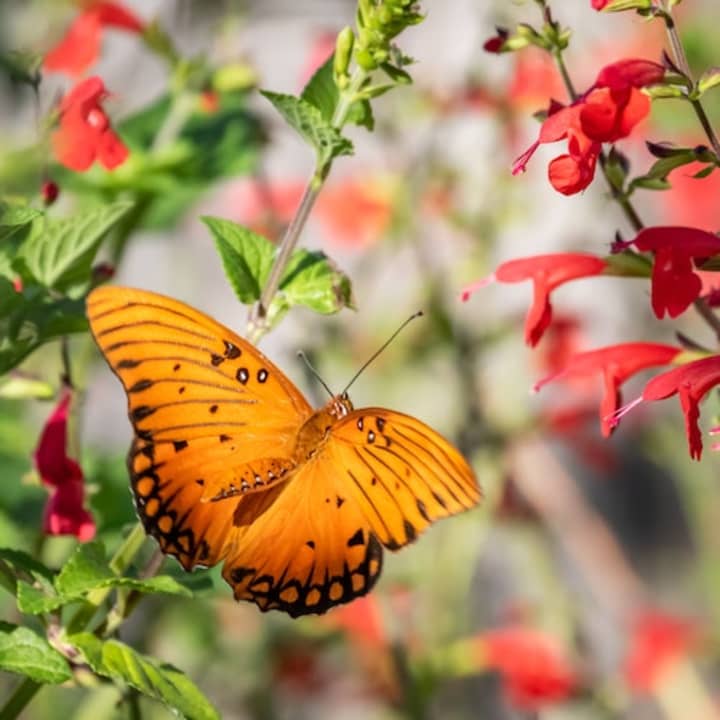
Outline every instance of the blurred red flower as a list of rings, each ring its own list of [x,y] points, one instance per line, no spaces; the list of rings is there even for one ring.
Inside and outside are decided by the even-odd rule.
[[[618,344],[590,351],[575,354],[561,371],[550,374],[536,383],[533,390],[538,391],[549,382],[574,377],[601,374],[604,382],[604,395],[600,405],[600,417],[602,434],[607,437],[611,434],[616,424],[612,419],[621,404],[620,386],[633,375],[647,368],[671,363],[683,349],[673,346],[651,343],[638,342]]]
[[[586,188],[593,178],[602,143],[613,142],[628,136],[634,127],[650,112],[650,99],[638,89],[647,85],[659,82],[664,75],[664,68],[657,63],[640,59],[625,59],[604,67],[598,74],[594,84],[568,107],[552,101],[548,110],[548,115],[541,127],[538,139],[513,163],[513,174],[525,171],[527,164],[539,145],[568,139],[568,152],[552,160],[548,167],[549,180],[555,189],[566,195],[574,194]]]
[[[111,170],[124,162],[128,155],[128,150],[114,131],[106,114],[101,105],[108,93],[101,78],[94,76],[78,83],[61,101],[59,110],[60,114],[59,127],[52,136],[53,149],[59,162],[74,171],[86,171],[97,159],[106,169]]]
[[[145,27],[143,22],[129,10],[119,3],[101,1],[92,3],[78,15],[58,44],[46,54],[43,63],[45,70],[53,72],[64,72],[74,77],[80,76],[97,60],[104,29],[110,27],[133,33],[142,33]]]
[[[610,0],[592,0],[592,5],[593,9],[600,10],[604,9],[608,4],[609,4]]]
[[[624,243],[616,243],[615,247],[621,249],[633,244],[641,252],[653,252],[655,256],[652,274],[652,285],[651,298],[653,310],[656,316],[661,319],[666,312],[672,319],[684,312],[701,294],[703,287],[702,278],[695,271],[695,262],[720,254],[720,238],[713,234],[696,228],[675,226],[645,228],[631,241]]]
[[[664,193],[664,201],[659,208],[668,223],[679,225],[688,225],[712,232],[720,230],[720,205],[716,202],[720,194],[720,174],[717,170],[703,178],[695,178],[695,174],[707,167],[704,163],[689,163],[670,172],[669,179],[672,187]]]
[[[62,392],[58,403],[46,422],[34,455],[34,463],[43,483],[50,489],[50,495],[44,512],[43,531],[49,535],[73,535],[83,542],[91,540],[94,536],[96,530],[94,521],[91,515],[84,507],[84,480],[82,470],[77,462],[67,456],[67,426],[72,393],[67,387]]]
[[[326,618],[326,625],[343,631],[348,637],[352,643],[359,646],[380,649],[386,648],[389,643],[385,630],[379,605],[375,595],[370,594],[358,598],[347,604],[339,606]]]
[[[60,191],[58,185],[54,181],[46,179],[42,183],[40,192],[44,205],[47,207],[53,204],[57,200]]]
[[[650,609],[638,615],[632,625],[628,647],[623,665],[623,673],[629,686],[637,693],[651,693],[661,684],[666,673],[680,660],[686,657],[697,646],[700,636],[699,629],[696,623],[661,611]]]
[[[568,698],[579,685],[579,678],[566,654],[554,638],[542,632],[521,627],[507,627],[482,633],[478,638],[476,646],[486,666],[496,670],[502,675],[506,692],[511,703],[518,708],[529,711],[537,710],[549,704],[560,702]]]
[[[495,280],[504,283],[513,283],[531,279],[534,285],[534,298],[525,320],[525,340],[528,345],[535,346],[552,321],[552,307],[550,303],[550,293],[559,286],[572,280],[601,274],[606,266],[605,260],[599,257],[583,253],[558,253],[554,254],[531,256],[510,261],[500,264],[493,275],[471,284],[464,288],[461,294],[461,299],[466,302],[476,290]]]

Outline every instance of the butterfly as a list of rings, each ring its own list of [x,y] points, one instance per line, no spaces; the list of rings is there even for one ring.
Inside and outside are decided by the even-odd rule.
[[[475,506],[482,496],[472,469],[454,446],[421,421],[396,411],[374,407],[355,409],[346,393],[332,398],[325,406],[315,411],[287,376],[250,343],[201,312],[177,300],[142,290],[105,286],[91,291],[86,302],[91,331],[108,364],[124,385],[134,436],[127,460],[136,509],[147,532],[157,540],[162,551],[175,557],[185,570],[224,562],[222,574],[238,600],[252,601],[262,610],[279,609],[294,617],[324,611],[368,593],[380,576],[384,548],[394,551],[415,540],[432,522]]]

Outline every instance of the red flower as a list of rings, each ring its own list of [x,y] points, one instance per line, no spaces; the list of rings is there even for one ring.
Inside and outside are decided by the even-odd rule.
[[[59,195],[59,187],[53,180],[44,180],[41,186],[41,195],[43,203],[46,207],[52,205],[57,199]]]
[[[699,460],[702,453],[702,438],[698,424],[699,416],[699,403],[711,388],[720,383],[720,356],[711,356],[687,363],[656,376],[647,383],[640,398],[630,403],[616,413],[612,420],[616,425],[622,416],[641,402],[662,400],[678,394],[685,418],[686,432],[691,457]]]
[[[67,456],[67,426],[70,404],[72,396],[70,390],[64,390],[56,407],[46,422],[34,455],[34,463],[43,483],[51,490],[44,514],[43,531],[49,535],[75,535],[82,543],[91,539],[95,536],[95,524],[91,514],[83,507],[84,495],[84,483],[82,470],[76,461]]]
[[[501,53],[509,36],[508,30],[503,28],[497,27],[496,29],[497,35],[490,38],[483,44],[483,49],[488,52],[493,53]]]
[[[600,10],[602,10],[609,4],[610,0],[592,0],[592,5],[593,9]]]
[[[664,77],[664,68],[659,64],[639,59],[626,59],[606,66],[599,73],[593,86],[571,105],[565,107],[553,101],[548,110],[548,116],[541,126],[538,140],[513,163],[513,175],[524,171],[528,162],[539,145],[568,139],[568,152],[552,160],[548,169],[550,182],[556,190],[567,195],[574,194],[586,188],[593,179],[596,165],[603,142],[613,142],[629,135],[632,129],[649,113],[650,101],[638,88],[658,82]]]
[[[591,351],[578,353],[571,358],[563,370],[547,376],[536,383],[533,390],[537,391],[548,383],[555,380],[601,373],[604,381],[605,392],[600,407],[600,415],[602,434],[608,438],[617,423],[613,419],[621,403],[620,386],[633,375],[650,367],[669,364],[683,350],[673,346],[650,343],[638,342],[613,345]]]
[[[720,253],[720,238],[713,234],[696,228],[667,226],[642,229],[635,238],[627,243],[617,243],[616,247],[626,247],[632,244],[639,250],[645,252],[653,252],[655,256],[653,267],[651,296],[653,311],[658,318],[662,318],[666,311],[672,319],[684,312],[700,295],[703,287],[701,277],[694,272],[696,261],[711,257]]]
[[[380,650],[388,647],[389,641],[385,629],[379,604],[375,595],[371,594],[357,598],[350,603],[340,606],[327,616],[326,625],[343,631],[354,645]]]
[[[624,662],[623,672],[629,686],[638,693],[651,693],[661,684],[666,673],[679,661],[695,648],[699,639],[699,632],[696,624],[688,620],[655,610],[649,610],[637,616],[632,626],[628,649]]]
[[[487,666],[496,670],[502,674],[506,692],[512,704],[523,710],[537,710],[546,705],[567,699],[579,683],[579,679],[570,662],[560,646],[552,637],[540,632],[520,627],[509,627],[485,632],[479,638],[479,650]]]
[[[78,83],[61,101],[59,127],[52,137],[53,148],[60,163],[75,171],[86,171],[97,159],[106,169],[111,170],[124,162],[128,155],[128,150],[114,131],[106,114],[100,104],[107,94],[103,81],[95,76]]]
[[[466,302],[474,291],[494,280],[505,283],[512,283],[532,279],[534,284],[534,298],[525,322],[525,340],[528,345],[535,346],[552,321],[552,307],[549,300],[550,294],[555,288],[571,280],[601,274],[606,266],[605,260],[596,256],[582,253],[559,253],[534,256],[509,261],[501,264],[492,276],[476,282],[463,289],[461,299]]]
[[[49,71],[63,72],[76,77],[80,75],[97,60],[104,28],[112,27],[134,33],[142,33],[145,25],[131,12],[118,3],[108,2],[94,2],[75,19],[60,42],[44,56],[44,68]]]

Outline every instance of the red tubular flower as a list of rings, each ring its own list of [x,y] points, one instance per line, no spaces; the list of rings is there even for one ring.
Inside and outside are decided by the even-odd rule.
[[[665,675],[677,662],[688,655],[697,645],[699,638],[699,631],[696,624],[686,619],[655,610],[649,610],[637,616],[632,626],[629,644],[623,666],[623,673],[629,686],[635,691],[641,693],[650,693],[656,690],[662,682]]]
[[[613,432],[616,423],[613,419],[621,404],[620,386],[634,374],[651,367],[669,364],[683,349],[673,346],[651,343],[638,342],[613,345],[591,351],[578,353],[571,358],[565,368],[542,379],[535,384],[534,390],[539,391],[541,387],[555,380],[602,373],[605,391],[600,407],[600,416],[602,435],[607,437]]]
[[[606,261],[599,257],[583,253],[558,253],[528,257],[501,263],[491,277],[475,282],[462,290],[461,299],[466,302],[474,291],[494,280],[505,283],[513,283],[532,279],[534,284],[534,298],[525,322],[525,340],[528,345],[535,346],[552,321],[552,307],[550,303],[550,293],[559,286],[572,280],[601,274],[606,266]]]
[[[78,83],[61,101],[59,127],[52,137],[53,148],[59,162],[74,171],[86,171],[97,159],[106,169],[111,170],[124,162],[128,155],[128,150],[114,131],[101,105],[102,100],[107,96],[107,91],[101,78],[94,76]]]
[[[82,75],[98,58],[103,29],[111,27],[133,33],[143,33],[144,23],[130,11],[118,3],[108,2],[94,2],[75,19],[60,42],[44,56],[44,69],[53,72],[65,72],[74,77]]]
[[[649,113],[650,99],[638,90],[647,85],[659,82],[664,75],[664,68],[659,64],[640,59],[625,59],[604,67],[599,73],[593,86],[569,106],[564,107],[552,102],[548,111],[548,116],[542,124],[538,140],[513,163],[513,175],[524,171],[528,162],[539,145],[568,139],[568,153],[555,158],[549,165],[549,179],[554,188],[565,195],[574,194],[586,188],[593,179],[596,165],[603,142],[613,142],[629,135],[633,128]]]
[[[655,253],[655,260],[653,265],[651,298],[654,314],[661,319],[666,312],[673,318],[681,314],[700,296],[702,289],[702,279],[695,271],[694,262],[720,254],[720,238],[713,234],[696,228],[676,226],[667,226],[642,229],[634,239],[622,246],[634,245],[639,251]]]
[[[84,483],[82,470],[76,461],[67,456],[67,426],[70,404],[72,396],[70,390],[64,390],[56,407],[46,422],[34,455],[34,463],[43,483],[51,490],[44,514],[43,531],[49,535],[73,535],[83,542],[93,539],[95,532],[95,524],[91,515],[84,507]]]
[[[557,642],[551,637],[541,632],[520,627],[508,627],[484,632],[479,638],[479,650],[486,666],[501,673],[509,700],[517,708],[530,711],[564,700],[570,696],[579,683],[579,679],[569,660]]]
[[[592,5],[593,9],[600,10],[602,10],[609,4],[610,0],[592,0]]]

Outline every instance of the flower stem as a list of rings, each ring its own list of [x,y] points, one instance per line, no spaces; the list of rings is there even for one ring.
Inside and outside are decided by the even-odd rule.
[[[22,683],[18,686],[0,711],[0,720],[15,720],[42,686],[35,681],[29,678],[25,678]]]
[[[671,15],[671,9],[668,9],[664,16],[666,29],[673,56],[673,60],[678,69],[692,82],[692,76],[690,67],[675,23]],[[716,155],[720,158],[720,142],[711,124],[703,106],[699,99],[691,99],[690,102],[701,125]]]
[[[295,248],[316,200],[330,171],[332,159],[323,163],[316,163],[294,216],[288,226],[281,243],[269,276],[258,302],[251,310],[247,328],[247,335],[251,342],[257,343],[269,329],[267,317],[269,307],[279,287],[282,275]],[[345,125],[349,112],[368,76],[368,72],[358,66],[354,69],[347,88],[340,91],[338,101],[331,119],[331,125],[339,130]]]

